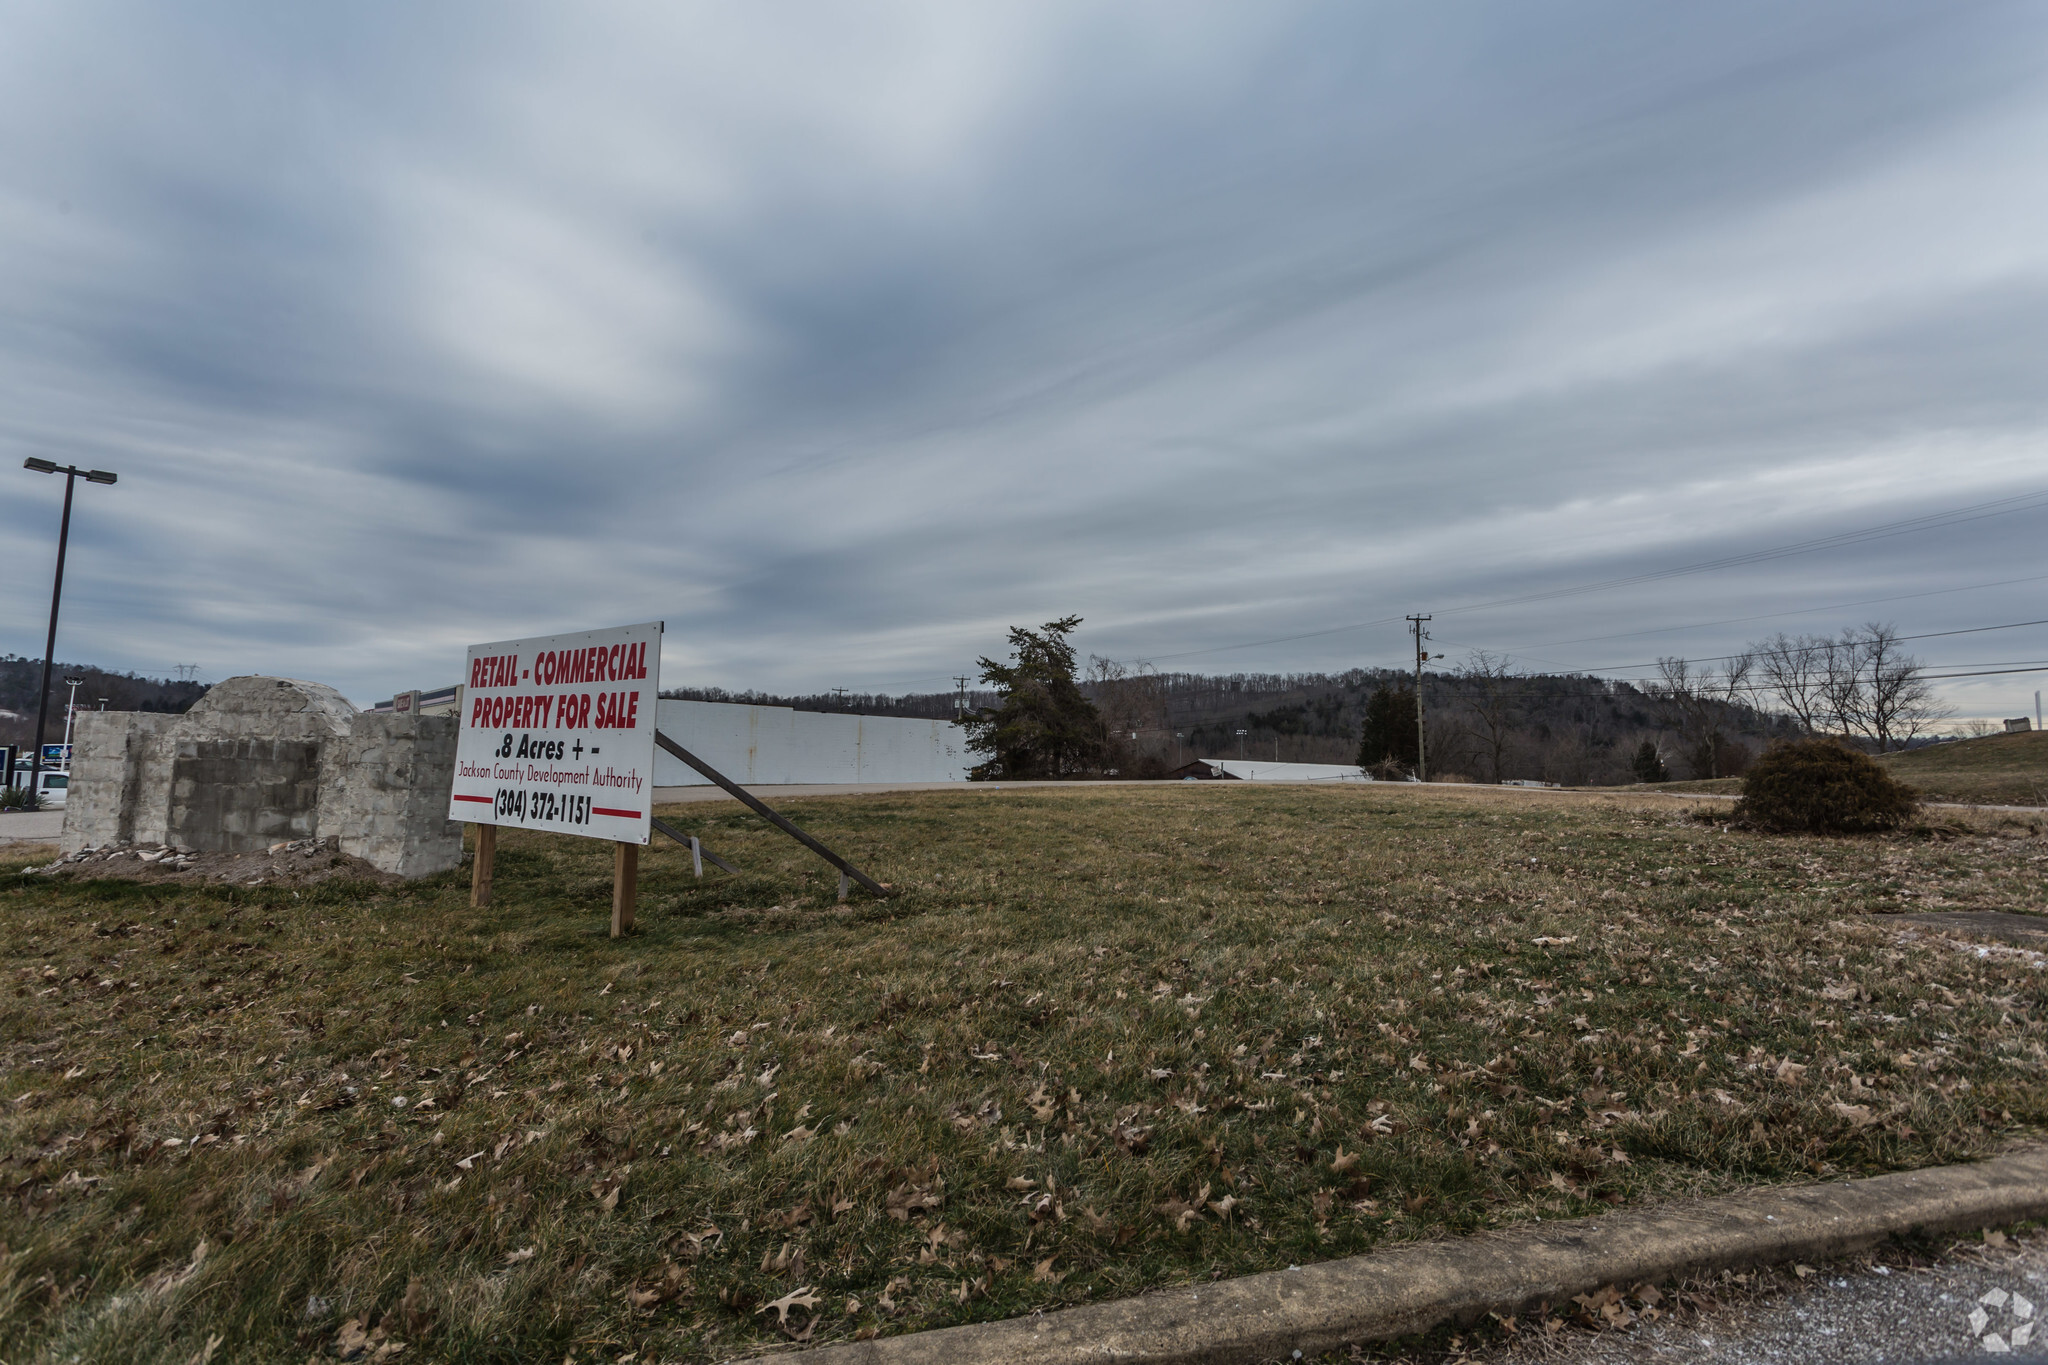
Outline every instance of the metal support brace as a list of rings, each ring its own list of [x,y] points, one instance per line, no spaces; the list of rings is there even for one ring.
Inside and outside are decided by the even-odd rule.
[[[679,829],[658,817],[651,817],[652,828],[678,843],[691,848],[693,857],[693,865],[698,876],[702,876],[702,862],[707,861],[729,873],[739,875],[736,868],[702,846],[697,837],[683,834]]]
[[[657,729],[655,739],[660,747],[701,774],[837,868],[842,875],[842,883],[848,878],[858,882],[880,898],[888,896],[885,888],[733,781],[721,774]]]

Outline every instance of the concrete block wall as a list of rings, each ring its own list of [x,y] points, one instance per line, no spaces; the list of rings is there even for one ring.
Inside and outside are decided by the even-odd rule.
[[[403,876],[422,876],[459,866],[462,856],[462,825],[446,819],[454,774],[458,718],[452,715],[365,712],[352,717],[349,736],[328,747],[319,815],[319,834],[339,836],[341,851]]]
[[[207,850],[239,853],[259,851],[274,843],[311,837],[317,830],[323,744],[317,740],[238,737],[223,739],[178,738],[171,775],[168,819],[163,841]]]
[[[445,819],[455,760],[454,718],[360,714],[331,687],[297,680],[251,676],[226,680],[182,716],[86,712],[78,720],[62,842],[66,851],[118,842],[171,842],[211,851],[246,852],[305,836],[338,837],[343,850],[390,872],[416,877],[457,865],[461,858],[460,826]]]
[[[961,729],[952,722],[795,711],[789,708],[663,699],[657,705],[657,727],[731,779],[745,785],[966,781],[970,764]],[[655,786],[703,785],[709,781],[665,751],[656,750]]]
[[[178,717],[151,713],[86,711],[78,714],[74,723],[71,780],[64,810],[64,848],[67,853],[77,848],[162,838],[164,801],[154,813],[153,828],[139,833],[137,823],[151,823],[142,798],[143,773],[161,770],[163,794],[168,797],[168,765],[154,759]]]

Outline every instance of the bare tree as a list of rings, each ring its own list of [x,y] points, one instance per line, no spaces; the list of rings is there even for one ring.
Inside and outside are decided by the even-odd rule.
[[[1870,709],[1870,697],[1864,685],[1864,647],[1854,630],[1843,630],[1840,641],[1826,641],[1821,658],[1821,689],[1827,698],[1827,713],[1833,730],[1845,740],[1864,728],[1864,712]]]
[[[1091,654],[1085,677],[1086,688],[1112,734],[1162,728],[1165,723],[1165,682],[1150,663],[1141,660],[1129,664]]]
[[[1722,730],[1734,708],[1749,690],[1754,661],[1746,652],[1725,660],[1722,669],[1696,668],[1686,659],[1666,656],[1658,661],[1660,680],[1649,689],[1678,712],[1681,732],[1692,742],[1695,753],[1703,756],[1707,777],[1719,777],[1719,759],[1725,740]]]
[[[1939,703],[1924,673],[1924,665],[1902,648],[1894,625],[1874,622],[1846,637],[1854,644],[1861,705],[1855,716],[1863,733],[1876,743],[1880,754],[1909,743],[1950,711]]]
[[[1768,694],[1810,735],[1833,727],[1836,719],[1831,710],[1830,668],[1840,647],[1825,637],[1803,635],[1794,640],[1782,632],[1749,648],[1755,662],[1759,692]]]
[[[1456,674],[1465,684],[1465,700],[1470,712],[1473,745],[1478,755],[1488,763],[1489,781],[1497,785],[1503,777],[1505,755],[1514,737],[1514,729],[1518,719],[1511,663],[1507,656],[1476,649]]]
[[[1090,654],[1083,687],[1103,718],[1109,746],[1108,764],[1124,775],[1156,775],[1152,770],[1165,771],[1161,736],[1166,729],[1166,682],[1147,661],[1124,662]]]

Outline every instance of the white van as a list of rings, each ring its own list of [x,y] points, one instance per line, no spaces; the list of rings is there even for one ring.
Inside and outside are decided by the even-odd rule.
[[[47,809],[59,809],[65,805],[69,777],[68,772],[46,768],[40,774],[40,807]],[[30,781],[30,770],[25,766],[17,769],[14,778],[14,785],[19,788],[27,788]]]

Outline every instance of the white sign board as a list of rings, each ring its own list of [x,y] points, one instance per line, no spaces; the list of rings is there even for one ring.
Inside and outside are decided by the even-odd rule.
[[[471,823],[504,825],[640,844],[649,843],[662,622],[474,646],[469,649],[449,819]]]

